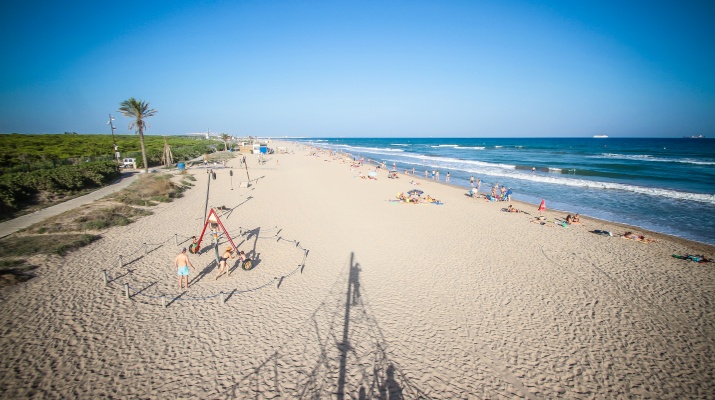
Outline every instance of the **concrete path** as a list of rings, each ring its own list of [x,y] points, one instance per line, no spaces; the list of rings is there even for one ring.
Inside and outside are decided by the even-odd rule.
[[[122,173],[121,178],[109,185],[83,196],[75,198],[59,204],[7,221],[0,223],[0,238],[4,237],[48,218],[93,202],[125,188],[135,180],[139,174],[135,172],[130,173]]]

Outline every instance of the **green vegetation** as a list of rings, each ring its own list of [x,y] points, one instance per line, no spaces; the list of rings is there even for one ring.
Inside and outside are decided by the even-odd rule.
[[[171,176],[163,174],[156,174],[154,175],[143,175],[135,182],[126,189],[116,194],[113,198],[117,201],[128,205],[149,206],[156,205],[156,202],[170,202],[172,199],[181,197],[185,187],[178,185],[171,181]]]
[[[26,281],[34,277],[31,271],[37,268],[36,266],[27,264],[26,259],[2,259],[0,262],[0,286],[15,284]]]
[[[109,183],[118,177],[119,173],[118,165],[112,162],[92,162],[73,166],[61,166],[54,169],[38,170],[25,173],[13,173],[0,176],[0,211],[4,216],[11,217],[18,211],[30,205],[38,203],[41,194],[50,195],[68,195],[89,188],[98,187]]]
[[[87,245],[101,238],[99,235],[81,234],[56,234],[52,235],[13,235],[0,240],[0,257],[18,257],[35,255],[40,254],[54,254],[62,256],[70,251]]]
[[[111,135],[84,135],[68,134],[48,135],[0,134],[0,210],[1,220],[13,218],[30,209],[46,206],[110,183],[118,177],[119,171],[114,159],[112,139]],[[215,151],[218,142],[209,140],[180,137],[166,137],[176,161],[182,161]],[[115,135],[116,141],[123,158],[139,158],[141,145],[139,137],[132,135]],[[148,163],[152,165],[160,164],[164,145],[164,138],[160,136],[144,136]]]
[[[124,226],[134,222],[135,218],[153,214],[151,211],[132,207],[125,205],[113,205],[108,207],[93,209],[88,208],[77,210],[72,210],[33,225],[23,231],[29,233],[40,234],[68,232],[81,232],[89,230],[99,230],[106,229],[113,226]]]
[[[0,134],[0,175],[13,172],[26,172],[39,169],[51,169],[63,165],[75,165],[91,161],[109,161],[114,160],[112,135],[74,135],[52,134],[45,135],[13,134]],[[208,153],[214,153],[221,142],[199,138],[192,138],[173,136],[166,137],[171,148],[175,161],[184,161]],[[139,166],[143,166],[141,159],[141,147],[140,138],[136,135],[114,135],[122,158],[136,158]],[[148,165],[153,166],[161,164],[161,158],[164,147],[164,137],[158,136],[144,135]]]

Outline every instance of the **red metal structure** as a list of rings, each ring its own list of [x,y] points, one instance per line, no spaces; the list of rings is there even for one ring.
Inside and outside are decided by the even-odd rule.
[[[228,239],[228,240],[235,251],[238,251],[236,246],[233,242],[231,237],[229,233],[225,228],[214,209],[211,208],[202,230],[201,234],[197,243],[197,248],[198,250],[203,239],[204,234],[207,227],[210,223],[216,223],[224,233]]]

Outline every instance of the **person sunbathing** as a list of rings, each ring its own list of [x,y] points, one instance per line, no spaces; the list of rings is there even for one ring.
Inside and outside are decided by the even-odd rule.
[[[425,199],[426,202],[431,203],[439,203],[440,201],[431,197],[432,196],[427,195]]]
[[[566,222],[568,225],[577,224],[581,225],[582,224],[579,219],[578,217],[578,213],[573,216],[569,214],[566,218]]]
[[[513,213],[517,213],[522,212],[519,210],[512,206],[514,205],[509,205],[506,209],[507,212]]]
[[[621,236],[625,239],[630,239],[643,242],[645,243],[649,243],[656,242],[656,240],[651,238],[647,238],[642,235],[637,235],[631,232],[632,231],[627,231]]]

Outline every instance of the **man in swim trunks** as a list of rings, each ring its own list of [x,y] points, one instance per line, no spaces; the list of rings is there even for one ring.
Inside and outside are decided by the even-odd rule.
[[[178,254],[175,260],[175,265],[177,268],[180,289],[184,287],[183,282],[185,279],[185,286],[188,290],[188,284],[189,266],[195,270],[195,268],[190,261],[186,253],[187,249],[184,247],[179,255]]]

